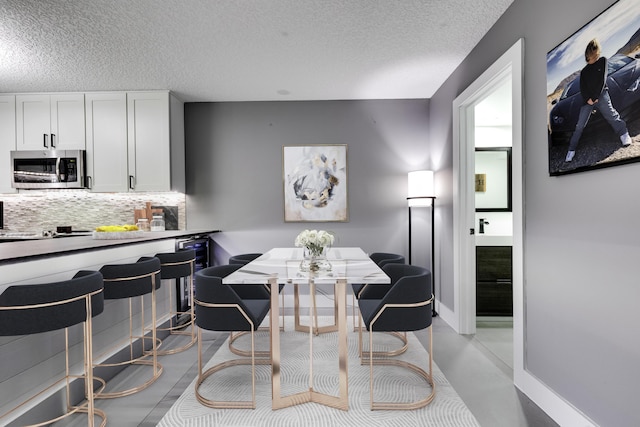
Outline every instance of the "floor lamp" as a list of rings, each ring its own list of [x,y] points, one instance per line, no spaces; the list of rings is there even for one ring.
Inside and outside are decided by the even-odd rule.
[[[409,248],[408,253],[409,265],[412,261],[412,246],[411,211],[412,207],[431,207],[431,245],[430,249],[431,255],[431,285],[434,296],[434,300],[432,306],[432,316],[438,316],[435,307],[435,260],[434,251],[435,247],[434,232],[434,203],[435,199],[434,172],[432,171],[422,170],[424,171],[417,171],[409,172],[408,177],[408,191],[407,195],[408,207],[408,236]]]

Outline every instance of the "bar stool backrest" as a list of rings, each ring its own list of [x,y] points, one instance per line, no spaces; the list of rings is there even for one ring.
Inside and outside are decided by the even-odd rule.
[[[157,257],[141,257],[136,263],[104,265],[100,271],[104,277],[105,285],[104,295],[105,299],[118,299],[129,298],[152,293],[152,276],[155,271],[155,288],[159,289],[161,284],[160,275],[161,266],[160,261]]]
[[[196,251],[193,249],[180,249],[175,252],[169,253],[159,253],[155,255],[161,261],[161,275],[162,279],[175,279],[190,276],[193,271],[192,264],[195,263],[196,255]]]
[[[72,279],[53,283],[9,286],[0,296],[0,307],[15,307],[15,309],[4,310],[0,309],[0,336],[12,336],[34,334],[62,329],[87,321],[86,297],[91,294],[91,313],[92,317],[101,313],[104,307],[103,286],[103,277],[99,272],[82,270],[78,272]]]

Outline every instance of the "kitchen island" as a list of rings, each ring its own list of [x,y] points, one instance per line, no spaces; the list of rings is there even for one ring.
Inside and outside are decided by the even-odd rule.
[[[204,235],[217,232],[217,230],[172,230],[174,231],[146,232],[140,237],[128,239],[95,239],[90,235],[59,238],[51,238],[0,243],[0,265],[19,262],[41,258],[64,255],[80,252],[95,251],[121,246],[125,246],[149,242],[180,238],[198,235]]]
[[[54,282],[71,278],[80,270],[99,270],[103,265],[135,262],[141,256],[153,256],[158,253],[175,251],[177,239],[212,234],[217,230],[183,230],[179,231],[145,232],[141,237],[113,240],[109,239],[99,240],[89,236],[79,236],[0,243],[0,293],[12,285]],[[3,356],[3,362],[0,366],[0,415],[14,405],[16,397],[39,387],[59,375],[60,359],[64,354],[64,331],[54,331],[36,335],[12,337],[0,337],[0,352]],[[129,303],[125,300],[109,300],[105,302],[104,312],[93,319],[94,362],[98,363],[116,358],[125,345],[118,345],[129,333]],[[72,327],[70,331],[72,366],[75,373],[82,370],[82,327]],[[169,289],[174,284],[163,284],[157,293],[158,325],[169,321]],[[58,389],[48,398],[53,401],[53,405],[39,405],[35,400],[30,407],[25,407],[23,412],[38,406],[34,411],[41,411],[43,407],[55,407],[64,401]],[[134,325],[150,325],[150,310],[144,311],[144,318],[139,309],[140,304],[134,304],[139,310],[135,315]],[[149,302],[146,295],[145,306],[150,307]]]

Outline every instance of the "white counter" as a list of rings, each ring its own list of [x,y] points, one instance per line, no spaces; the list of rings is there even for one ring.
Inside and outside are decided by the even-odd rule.
[[[495,235],[477,234],[475,238],[476,246],[512,246],[513,240],[513,236],[501,235]]]

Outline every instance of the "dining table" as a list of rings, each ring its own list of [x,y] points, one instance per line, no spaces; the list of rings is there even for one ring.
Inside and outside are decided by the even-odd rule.
[[[347,411],[349,407],[348,392],[348,356],[346,304],[347,285],[356,283],[379,284],[390,284],[390,279],[368,256],[360,247],[331,247],[324,251],[330,267],[314,271],[302,271],[300,265],[304,255],[302,248],[293,247],[272,249],[224,278],[222,284],[264,284],[270,287],[270,322],[272,409],[279,409],[305,403],[312,402]],[[279,313],[279,286],[283,285],[309,286],[309,313],[316,312],[315,285],[333,284],[335,296],[335,325],[337,330],[338,348],[338,396],[314,390],[313,362],[313,342],[314,328],[308,327],[309,337],[309,382],[307,390],[283,396],[281,392],[281,332],[277,313]],[[300,304],[297,297],[296,304]]]

